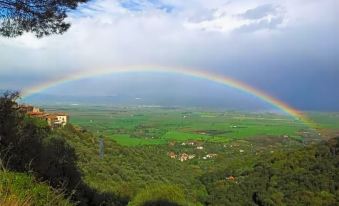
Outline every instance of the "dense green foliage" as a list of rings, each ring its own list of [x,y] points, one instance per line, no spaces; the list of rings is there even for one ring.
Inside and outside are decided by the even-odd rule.
[[[322,143],[310,146],[290,152],[282,151],[277,151],[268,156],[266,155],[262,156],[251,169],[240,171],[234,171],[227,169],[205,174],[202,179],[208,191],[209,195],[207,203],[213,205],[335,205],[339,203],[339,175],[339,155],[339,137],[327,143]],[[225,178],[232,174],[237,178],[234,180],[228,180]]]
[[[165,183],[170,183],[185,189],[185,193],[189,200],[196,200],[200,195],[205,193],[204,187],[196,177],[200,174],[202,174],[200,170],[193,165],[185,164],[168,158],[166,149],[159,146],[131,147],[123,147],[112,141],[105,139],[104,144],[104,157],[102,160],[99,155],[99,146],[98,142],[99,138],[95,136],[91,133],[86,131],[76,129],[70,125],[64,129],[56,131],[60,136],[64,136],[72,146],[76,149],[79,159],[78,164],[84,174],[84,178],[87,183],[99,190],[108,192],[112,191],[124,199],[131,199],[137,194],[139,190],[150,184]]]

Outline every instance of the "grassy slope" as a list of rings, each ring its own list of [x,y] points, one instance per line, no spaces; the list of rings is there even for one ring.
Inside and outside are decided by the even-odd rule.
[[[70,206],[72,205],[68,200],[64,199],[63,195],[57,191],[53,191],[47,184],[37,182],[32,176],[22,173],[4,171],[0,171],[0,205],[5,206],[49,206]]]

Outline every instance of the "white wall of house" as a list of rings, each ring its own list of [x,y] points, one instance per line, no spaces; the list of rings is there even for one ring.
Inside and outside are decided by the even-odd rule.
[[[67,123],[67,116],[64,115],[60,116],[62,115],[58,115],[57,118],[59,123],[63,126],[65,126]]]

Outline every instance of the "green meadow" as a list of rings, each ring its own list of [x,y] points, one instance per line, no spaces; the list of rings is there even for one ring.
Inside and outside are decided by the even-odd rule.
[[[78,106],[74,107],[69,106],[61,108],[56,108],[69,113],[71,123],[99,135],[103,135],[112,139],[121,145],[127,146],[152,145],[166,144],[170,142],[182,142],[190,140],[197,140],[209,142],[227,142],[231,140],[241,139],[255,137],[287,137],[295,139],[302,139],[302,133],[313,132],[313,130],[304,124],[304,123],[284,114],[229,111],[187,108],[170,108],[148,107],[116,107],[100,106],[92,107]],[[339,115],[335,113],[311,113],[310,116],[317,122],[325,128],[337,128],[339,124]]]

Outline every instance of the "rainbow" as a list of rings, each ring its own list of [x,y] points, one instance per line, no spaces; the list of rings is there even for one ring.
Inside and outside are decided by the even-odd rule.
[[[301,121],[313,128],[315,127],[314,123],[301,112],[293,108],[287,104],[249,85],[242,82],[220,74],[199,70],[187,68],[173,67],[156,66],[152,65],[146,66],[136,66],[122,67],[106,69],[85,70],[80,72],[54,79],[48,81],[28,88],[23,89],[22,94],[23,99],[40,92],[51,87],[61,84],[90,77],[103,75],[115,73],[127,73],[144,72],[167,73],[171,73],[183,75],[207,80],[234,88],[252,95],[290,115],[296,119]]]

